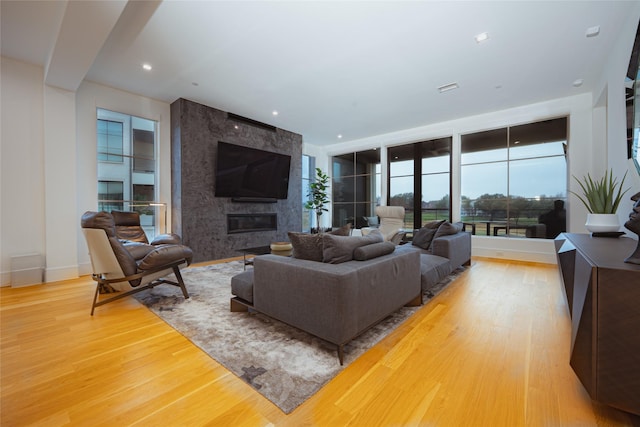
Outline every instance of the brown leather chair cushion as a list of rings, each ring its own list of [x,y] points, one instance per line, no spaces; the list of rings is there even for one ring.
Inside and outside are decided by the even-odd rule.
[[[115,224],[116,234],[119,239],[135,242],[149,243],[145,233],[140,224],[140,218],[138,212],[132,211],[111,211]]]
[[[190,264],[193,255],[192,251],[189,247],[181,245],[161,245],[158,246],[141,260],[137,267],[141,270],[151,270],[181,259],[185,259]]]
[[[108,237],[115,237],[115,224],[112,215],[106,212],[100,212],[86,211],[81,218],[81,228],[104,229]]]

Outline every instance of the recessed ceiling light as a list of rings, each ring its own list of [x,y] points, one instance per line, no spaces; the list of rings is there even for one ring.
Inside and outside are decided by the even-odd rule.
[[[477,43],[480,43],[486,41],[489,37],[487,32],[483,32],[475,36],[475,39]]]
[[[586,31],[586,37],[594,37],[599,35],[600,31],[600,26],[595,26],[588,28]]]
[[[439,87],[437,88],[440,93],[441,93],[459,88],[459,86],[458,84],[454,82],[454,83],[447,84]]]
[[[576,79],[572,84],[574,87],[578,87],[582,86],[583,82],[583,79]]]
[[[342,134],[338,134],[337,137],[339,139],[341,139],[343,137]]]
[[[276,110],[273,110],[272,113],[273,116],[276,116],[280,113]]]
[[[150,64],[146,63],[145,62],[142,66],[143,69],[147,71],[149,71],[153,68],[152,67]]]

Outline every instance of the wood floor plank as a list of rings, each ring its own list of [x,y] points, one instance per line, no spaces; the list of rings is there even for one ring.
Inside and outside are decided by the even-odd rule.
[[[131,297],[97,308],[94,317],[89,315],[95,285],[89,277],[23,288],[0,288],[0,425],[5,426],[121,425],[302,426],[459,426],[640,426],[640,418],[591,401],[569,365],[571,325],[556,266],[550,265],[478,258],[455,281],[381,342],[361,356],[292,413],[287,415]]]

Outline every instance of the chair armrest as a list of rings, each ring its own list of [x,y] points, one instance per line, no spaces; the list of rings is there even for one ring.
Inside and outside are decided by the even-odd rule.
[[[162,234],[155,237],[150,243],[151,245],[170,244],[174,244],[178,245],[182,244],[182,241],[180,236],[176,234],[172,233],[168,233],[166,234]]]

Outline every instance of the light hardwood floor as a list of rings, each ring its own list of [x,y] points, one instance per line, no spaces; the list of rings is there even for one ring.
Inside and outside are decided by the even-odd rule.
[[[453,284],[288,416],[188,341],[131,297],[96,309],[94,317],[88,315],[95,286],[89,277],[19,289],[0,288],[1,356],[1,426],[51,425],[136,426],[210,425],[231,426],[419,426],[640,426],[639,417],[592,403],[569,366],[570,324],[556,266],[473,258],[472,264]]]

